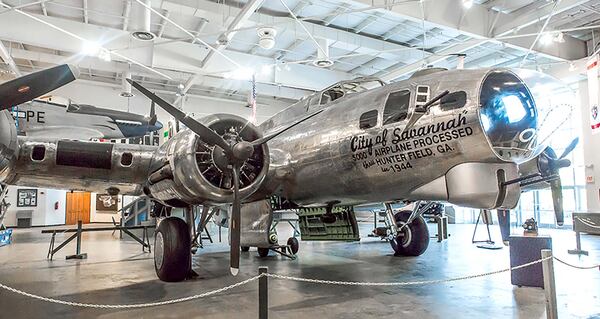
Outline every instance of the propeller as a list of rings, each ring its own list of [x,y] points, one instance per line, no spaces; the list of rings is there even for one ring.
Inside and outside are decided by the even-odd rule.
[[[139,91],[178,120],[186,125],[189,129],[202,138],[202,140],[208,144],[220,148],[223,152],[223,157],[227,162],[226,167],[230,169],[233,182],[233,197],[231,223],[230,266],[231,273],[235,276],[239,271],[240,239],[241,205],[240,190],[240,173],[242,165],[254,154],[254,148],[261,146],[277,136],[303,122],[315,116],[323,111],[322,109],[312,113],[273,133],[253,141],[236,140],[228,142],[224,138],[208,127],[183,112],[131,79],[126,79],[130,84]]]
[[[579,138],[577,137],[568,145],[559,158],[551,147],[547,147],[540,156],[539,165],[540,172],[545,176],[556,176],[556,178],[549,181],[551,190],[555,215],[557,223],[561,227],[564,223],[564,215],[563,200],[562,187],[559,172],[561,168],[569,167],[571,164],[570,160],[565,158],[573,151],[579,142]]]
[[[29,101],[65,85],[75,80],[77,73],[66,64],[64,64],[20,77],[4,83],[0,85],[0,110],[4,110]]]
[[[150,111],[150,119],[148,123],[152,126],[156,124],[157,120],[157,116],[155,110],[155,103],[156,102],[152,101]]]

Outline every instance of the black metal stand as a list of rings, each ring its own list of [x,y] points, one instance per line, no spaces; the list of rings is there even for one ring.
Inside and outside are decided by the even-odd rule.
[[[486,226],[487,233],[488,237],[488,239],[484,240],[475,240],[476,235],[478,226],[480,219],[482,219],[482,215],[487,213],[486,210],[481,210],[478,217],[476,222],[475,227],[472,238],[472,243],[484,243],[486,244],[477,245],[478,248],[486,249],[490,249],[494,250],[498,249],[502,249],[502,246],[497,246],[495,245],[495,241],[492,240],[489,226],[489,222],[488,218],[483,218],[483,221]]]
[[[83,229],[81,221],[78,221],[77,229],[59,229],[43,230],[42,233],[51,233],[52,236],[47,256],[48,259],[53,260],[53,256],[61,249],[64,247],[74,239],[77,239],[76,254],[67,256],[66,259],[87,259],[87,253],[81,253],[81,237],[83,232],[106,231],[113,231],[118,230],[128,235],[142,245],[142,251],[145,252],[147,247],[149,254],[151,251],[151,247],[147,228],[149,226],[140,226],[124,227],[122,226],[93,228]],[[75,233],[68,238],[57,247],[54,248],[56,240],[55,241],[56,234],[65,233],[71,233]],[[143,229],[142,239],[141,239],[130,231],[133,229]]]
[[[581,245],[581,233],[577,231],[576,232],[576,249],[574,250],[568,250],[569,255],[570,254],[583,255],[588,256],[589,254],[589,252],[585,250],[582,250]]]
[[[264,276],[259,279],[259,310],[258,308],[259,314],[259,319],[268,319],[268,277]],[[259,275],[264,273],[268,273],[268,267],[259,267]]]

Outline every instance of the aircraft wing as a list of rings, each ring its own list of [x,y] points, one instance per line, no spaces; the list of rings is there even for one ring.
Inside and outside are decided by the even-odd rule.
[[[28,129],[25,134],[29,138],[39,138],[44,139],[50,136],[56,139],[70,139],[88,141],[94,139],[103,139],[106,137],[100,131],[88,128],[82,127],[78,127],[56,126],[51,127],[43,127],[32,129]]]

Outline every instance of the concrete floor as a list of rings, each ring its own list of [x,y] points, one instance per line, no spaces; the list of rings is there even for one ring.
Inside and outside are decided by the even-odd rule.
[[[200,278],[180,283],[164,283],[156,279],[151,254],[141,253],[141,246],[131,241],[119,241],[108,232],[84,234],[83,251],[88,253],[88,259],[83,261],[66,261],[63,256],[74,253],[74,242],[49,261],[45,259],[50,236],[41,234],[39,228],[15,231],[13,244],[0,248],[0,282],[31,293],[77,302],[117,304],[143,303],[187,296],[219,288],[253,276],[259,265],[267,265],[271,272],[301,277],[350,281],[409,281],[448,278],[502,269],[509,265],[508,248],[496,251],[479,249],[470,243],[473,225],[450,225],[451,239],[442,243],[432,240],[426,254],[415,258],[393,257],[388,243],[369,238],[353,243],[302,242],[298,260],[293,261],[277,256],[260,259],[254,250],[242,254],[240,275],[235,278],[229,275],[227,244],[211,244],[194,257],[194,268]],[[518,288],[511,285],[509,272],[494,276],[446,284],[405,288],[391,287],[353,287],[327,286],[270,279],[270,318],[483,318],[545,318],[544,291],[536,288]],[[0,290],[0,318],[257,318],[257,283],[251,283],[224,294],[176,305],[123,311],[75,308],[38,301]],[[555,263],[558,290],[559,314],[562,318],[600,318],[600,270],[575,270]],[[566,250],[574,247],[574,236],[571,231],[548,231],[554,238],[555,254],[580,264],[600,263],[600,237],[583,235],[583,247],[590,251],[590,256],[582,258],[567,255]],[[365,223],[360,226],[365,238],[372,225]],[[290,229],[281,228],[280,239],[288,238],[282,233]],[[494,226],[494,237],[499,239],[499,233]]]

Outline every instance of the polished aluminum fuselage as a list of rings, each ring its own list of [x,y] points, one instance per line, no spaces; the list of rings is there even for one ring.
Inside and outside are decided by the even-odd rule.
[[[363,92],[349,94],[324,105],[310,104],[314,96],[302,100],[274,116],[258,128],[266,134],[275,132],[310,113],[323,108],[321,113],[269,141],[264,153],[270,156],[256,183],[241,190],[248,202],[278,194],[302,206],[336,204],[345,205],[400,200],[438,200],[478,208],[515,207],[520,191],[517,185],[504,187],[501,182],[518,177],[517,163],[502,161],[493,151],[482,127],[479,111],[480,84],[491,70],[456,70],[423,75]],[[196,145],[201,138],[187,131],[180,133],[159,148],[115,143],[103,167],[86,167],[86,163],[57,164],[57,141],[18,139],[17,159],[2,167],[3,181],[10,184],[102,192],[109,190],[123,194],[139,194],[143,191],[154,198],[176,205],[231,202],[232,190],[212,187],[202,176],[196,164]],[[435,105],[420,117],[415,117],[415,92],[418,85],[427,85],[433,97],[446,90],[452,92],[463,91],[467,94],[464,106],[446,111]],[[408,116],[405,120],[384,125],[383,112],[389,93],[406,89],[411,92]],[[372,127],[363,130],[358,124],[362,114],[377,110],[377,123]],[[92,142],[76,145],[87,158],[96,151]],[[44,160],[34,160],[35,145],[44,146],[46,152]],[[221,115],[203,120],[216,122],[233,116]],[[125,155],[131,155],[131,164],[123,165]],[[10,152],[4,149],[3,159],[9,158]],[[411,127],[406,124],[418,118]]]
[[[347,95],[328,105],[320,106],[307,106],[309,99],[302,100],[261,125],[264,130],[275,130],[305,113],[321,107],[326,108],[321,114],[269,143],[271,154],[271,169],[259,196],[275,192],[301,205],[323,205],[329,203],[354,204],[397,200],[416,199],[412,192],[421,186],[442,176],[455,166],[466,162],[503,163],[492,151],[483,131],[478,114],[479,104],[479,86],[488,71],[484,70],[463,70],[459,73],[445,72],[443,77],[436,73],[391,84],[362,93]],[[428,84],[433,96],[445,90],[467,92],[467,102],[464,107],[449,111],[441,111],[439,107],[433,107],[410,130],[419,136],[403,138],[402,133],[409,119],[382,126],[384,105],[389,93],[405,89],[415,92],[416,85]],[[367,129],[358,128],[360,115],[371,110],[378,110],[377,126]],[[414,111],[416,97],[412,94],[409,114]],[[435,133],[428,128],[432,125],[440,129]],[[371,143],[372,147],[363,147]]]

